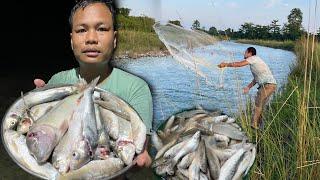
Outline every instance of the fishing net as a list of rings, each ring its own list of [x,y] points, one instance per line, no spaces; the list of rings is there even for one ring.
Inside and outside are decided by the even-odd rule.
[[[155,23],[153,27],[159,38],[164,44],[170,53],[173,57],[177,61],[188,69],[194,72],[197,76],[202,78],[205,80],[206,84],[211,85],[217,88],[223,88],[223,69],[218,68],[217,65],[222,61],[219,59],[214,59],[214,52],[211,47],[218,41],[214,37],[202,31],[198,30],[191,30],[169,23],[165,25],[159,23]],[[212,75],[209,78],[208,74]]]

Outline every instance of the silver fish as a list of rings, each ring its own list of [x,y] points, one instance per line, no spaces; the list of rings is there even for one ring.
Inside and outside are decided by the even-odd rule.
[[[91,161],[87,164],[79,169],[70,172],[66,174],[59,177],[58,176],[58,180],[84,180],[101,179],[110,176],[114,175],[117,172],[122,169],[124,164],[123,163],[119,158],[109,158],[105,160],[95,160]]]
[[[70,170],[78,169],[91,160],[94,154],[94,150],[97,146],[98,138],[97,126],[96,122],[94,106],[92,97],[95,85],[100,78],[96,78],[84,92],[81,98],[78,106],[76,107],[69,124],[69,127],[67,132],[54,150],[52,158],[52,162],[54,166],[58,169],[60,173],[66,173]]]
[[[214,125],[210,127],[210,131],[211,130],[215,133],[227,136],[231,138],[231,139],[242,140],[247,139],[247,138],[243,132],[242,132],[238,129],[229,124],[225,123],[220,123],[218,124],[214,124]]]
[[[17,127],[17,131],[23,134],[27,133],[32,125],[34,121],[38,120],[39,118],[50,110],[57,104],[61,101],[52,101],[54,102],[50,102],[36,105],[33,107],[28,111],[26,111],[23,117],[19,122]]]
[[[26,141],[28,148],[30,152],[35,158],[39,162],[37,163],[42,163],[46,161],[49,157],[54,148],[58,143],[67,130],[69,122],[81,96],[83,95],[83,90],[85,90],[88,86],[85,80],[81,79],[79,83],[76,86],[80,88],[78,90],[80,93],[69,96],[60,101],[58,104],[47,113],[39,118],[31,127],[27,135]]]
[[[129,120],[131,123],[132,130],[133,134],[133,139],[136,150],[136,153],[139,154],[143,152],[146,139],[146,135],[147,131],[145,125],[139,116],[134,109],[121,99],[109,92],[103,91],[99,93],[101,93],[101,97],[104,101],[105,102],[107,101],[112,102],[113,106],[118,108],[116,110],[119,115],[125,119]]]
[[[82,87],[78,88],[80,87],[77,85],[47,85],[41,88],[38,88],[30,92],[22,97],[24,101],[28,108],[30,108],[36,105],[48,102],[62,99],[70,95],[77,93]]]
[[[6,146],[9,153],[10,154],[22,165],[27,168],[31,171],[39,175],[40,177],[48,179],[53,179],[57,177],[58,176],[58,172],[51,164],[47,162],[41,165],[39,165],[35,159],[30,154],[28,148],[26,144],[26,137],[23,135],[15,131],[11,130],[6,130],[3,135],[4,139],[4,143],[8,146]]]
[[[159,136],[158,136],[157,132],[153,131],[151,135],[151,140],[152,144],[157,150],[158,151],[163,147],[163,143]]]
[[[243,158],[244,155],[246,151],[244,148],[239,149],[234,155],[227,160],[221,168],[219,178],[219,180],[232,180],[232,179],[236,172],[240,163]]]

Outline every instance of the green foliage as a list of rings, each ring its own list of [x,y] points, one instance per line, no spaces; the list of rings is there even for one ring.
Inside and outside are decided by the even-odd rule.
[[[182,27],[181,22],[178,20],[169,20],[168,23],[174,24],[178,26]]]
[[[119,16],[119,14],[120,14],[126,17],[129,16],[131,9],[127,8],[117,8],[117,10],[116,10]]]
[[[119,14],[116,16],[118,28],[120,30],[130,30],[146,32],[154,32],[153,28],[152,27],[155,22],[156,21],[152,18],[148,17],[143,17],[125,16],[121,14]]]
[[[320,67],[320,43],[313,44],[311,39],[308,41],[304,38],[294,41],[294,51],[297,57],[297,61],[288,78],[288,83],[275,96],[263,114],[263,119],[265,123],[265,127],[263,131],[255,132],[250,128],[251,106],[251,102],[248,103],[239,120],[243,128],[247,133],[252,142],[256,142],[258,151],[256,158],[256,162],[251,171],[249,179],[290,179],[311,180],[320,178],[320,147],[319,149],[320,135],[320,95],[319,97],[320,89],[319,73]]]
[[[200,28],[200,22],[197,20],[195,20],[192,25],[192,29],[199,30]]]

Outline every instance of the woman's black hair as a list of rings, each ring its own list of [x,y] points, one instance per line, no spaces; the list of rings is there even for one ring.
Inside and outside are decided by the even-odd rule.
[[[76,11],[80,8],[84,8],[91,4],[98,3],[103,3],[107,6],[110,11],[112,15],[113,25],[114,30],[116,30],[117,25],[116,24],[116,17],[115,19],[116,11],[116,5],[113,0],[76,0],[76,3],[72,9],[69,18],[69,23],[72,30],[73,21],[73,17]]]

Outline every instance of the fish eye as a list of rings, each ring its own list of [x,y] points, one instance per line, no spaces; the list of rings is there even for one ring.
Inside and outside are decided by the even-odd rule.
[[[73,159],[74,159],[78,160],[79,158],[79,153],[77,152],[73,152],[72,155]]]

